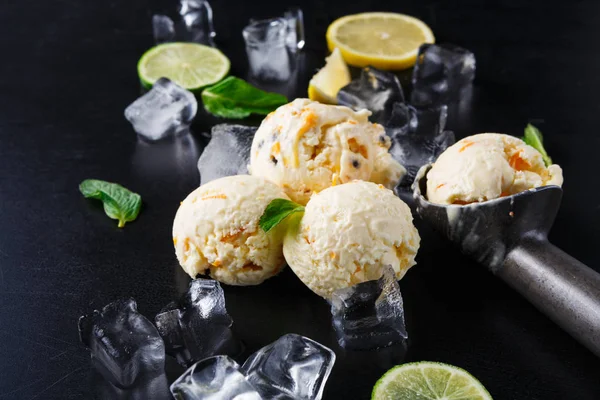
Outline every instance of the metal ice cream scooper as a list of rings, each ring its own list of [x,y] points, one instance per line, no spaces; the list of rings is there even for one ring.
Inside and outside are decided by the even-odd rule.
[[[600,357],[600,274],[588,267],[550,243],[547,237],[560,206],[563,190],[557,186],[547,186],[529,190],[510,196],[484,202],[465,205],[442,205],[429,202],[426,197],[427,174],[432,164],[421,167],[413,185],[413,193],[418,215],[460,248],[462,252],[484,265],[494,274],[502,279],[581,343]]]

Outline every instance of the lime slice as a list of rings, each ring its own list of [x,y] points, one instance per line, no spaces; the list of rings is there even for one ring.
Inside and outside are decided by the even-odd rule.
[[[230,61],[225,55],[215,48],[193,43],[164,43],[154,47],[143,54],[138,63],[138,74],[143,85],[150,88],[159,78],[164,77],[168,78],[179,85],[191,91],[197,90],[220,81],[228,74],[230,66]]]
[[[451,365],[435,362],[429,362],[425,361],[405,364],[395,367],[386,372],[377,382],[373,390],[371,400],[474,400],[492,400],[491,395],[479,381],[465,370]]]

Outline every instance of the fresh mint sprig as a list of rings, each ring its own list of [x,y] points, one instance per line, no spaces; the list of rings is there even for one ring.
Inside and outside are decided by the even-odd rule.
[[[203,90],[201,96],[205,109],[212,114],[221,117],[236,119],[241,119],[247,117],[253,113],[255,114],[266,115],[280,106],[288,102],[286,97],[280,94],[262,91],[243,80],[232,76],[230,76],[215,85]]]
[[[522,138],[525,143],[534,148],[542,155],[544,162],[546,166],[552,165],[552,160],[546,151],[543,145],[543,137],[539,129],[532,125],[533,124],[528,124],[524,131],[524,137]]]
[[[130,191],[119,184],[93,179],[85,179],[79,186],[80,192],[87,198],[100,199],[103,203],[104,210],[107,216],[118,221],[118,228],[124,227],[126,222],[130,222],[136,219],[140,211],[142,202],[140,195]]]
[[[259,225],[263,231],[268,232],[292,214],[299,212],[304,212],[305,207],[301,205],[286,199],[279,198],[271,201],[265,210],[259,221]]]

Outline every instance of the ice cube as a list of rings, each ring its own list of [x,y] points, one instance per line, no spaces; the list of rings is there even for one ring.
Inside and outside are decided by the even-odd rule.
[[[286,334],[271,344],[264,347],[253,354],[247,359],[242,368],[249,382],[254,386],[264,399],[275,400],[321,400],[323,393],[324,387],[335,361],[335,355],[332,350],[308,338],[295,334]]]
[[[404,341],[408,336],[405,327],[403,301],[395,273],[391,266],[385,266],[382,271],[382,275],[380,279],[357,284],[351,287],[340,289],[334,292],[331,299],[331,305],[332,321],[340,346],[352,350],[363,350],[389,346]]]
[[[96,371],[92,369],[91,374],[91,390],[94,399],[127,400],[172,400],[167,377],[165,373],[146,379],[138,379],[133,387],[125,389],[118,388],[108,381]]]
[[[288,30],[286,39],[287,45],[291,52],[295,52],[304,48],[305,44],[304,24],[303,11],[299,8],[292,8],[284,13],[283,17],[287,22],[287,28]]]
[[[404,93],[398,77],[394,73],[382,71],[372,67],[367,67],[363,69],[359,78],[354,80],[339,91],[337,96],[338,104],[347,106],[355,110],[366,109],[370,110],[372,113],[370,120],[377,123],[384,124],[390,118],[394,103],[404,103]]]
[[[181,16],[183,16],[188,13],[200,10],[206,7],[207,0],[180,0],[179,8],[179,12]],[[208,6],[210,7],[210,3]]]
[[[404,104],[396,103],[393,108],[392,114],[385,126],[386,132],[392,139],[392,146],[389,151],[395,159],[406,168],[407,172],[400,184],[401,188],[409,188],[421,166],[434,162],[441,153],[455,142],[455,137],[452,131],[445,130],[447,115],[447,106],[445,105],[419,108]]]
[[[155,15],[152,17],[153,31],[154,37],[156,44],[159,44],[174,41],[176,33],[175,30],[175,25],[172,19],[165,15]]]
[[[196,279],[191,282],[187,293],[176,303],[171,303],[155,317],[155,322],[159,332],[165,342],[167,353],[174,356],[181,365],[188,366],[199,360],[218,354],[236,355],[241,351],[239,342],[235,339],[231,330],[233,321],[226,311],[224,293],[218,281],[206,279]]]
[[[239,366],[235,361],[226,356],[214,356],[198,362],[191,367],[171,385],[171,392],[175,398],[183,400],[262,400],[259,394],[254,388],[246,379]]]
[[[197,101],[193,94],[177,85],[166,78],[160,78],[155,83],[150,91],[140,97],[127,107],[125,111],[125,117],[132,124],[135,131],[143,138],[150,141],[156,141],[171,135],[186,132],[197,111]]]
[[[257,128],[248,126],[227,124],[219,124],[212,128],[210,141],[202,153],[198,161],[198,169],[200,173],[201,185],[216,179],[228,176],[248,173],[247,167],[249,163],[252,141]]]
[[[392,138],[405,135],[409,133],[422,137],[431,137],[435,136],[444,130],[446,126],[448,106],[444,105],[431,107],[415,107],[407,104],[399,103],[395,103],[392,108],[390,117],[384,125],[387,134]]]
[[[79,332],[81,341],[90,349],[92,362],[96,370],[104,376],[106,380],[121,388],[131,387],[140,377],[149,377],[162,374],[164,370],[165,356],[165,349],[163,341],[152,323],[138,312],[136,302],[132,299],[114,301],[104,307],[101,311],[95,310],[92,314],[80,317],[78,324]]]
[[[252,77],[259,80],[270,81],[286,81],[292,76],[293,68],[292,56],[288,47],[288,21],[283,18],[274,18],[270,19],[254,21],[244,28],[242,33],[245,41],[250,72]]]
[[[447,104],[458,102],[473,82],[475,74],[475,55],[468,50],[449,44],[425,44],[420,47],[416,63],[414,67],[412,79],[413,90],[411,96],[411,104],[423,106]]]
[[[184,35],[183,33],[184,40],[198,43],[206,45],[215,46],[214,39],[216,35],[213,23],[213,14],[212,9],[208,1],[204,0],[181,0],[179,11],[183,19]]]

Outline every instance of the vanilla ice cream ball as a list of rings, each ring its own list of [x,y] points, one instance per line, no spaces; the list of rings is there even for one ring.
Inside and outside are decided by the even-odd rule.
[[[259,226],[259,220],[268,204],[274,199],[279,198],[289,199],[280,187],[262,178],[246,175],[237,175],[214,180],[194,190],[181,204],[174,219],[173,230],[173,240],[177,257],[184,270],[193,278],[198,274],[207,273],[216,280],[230,285],[256,285],[275,275],[281,270],[285,263],[282,252],[283,231],[276,228],[266,234]]]
[[[563,180],[562,169],[557,165],[545,166],[542,156],[537,150],[518,138],[506,134],[484,133],[464,138],[447,149],[437,160],[427,175],[427,197],[430,202],[441,204],[465,204],[489,200],[518,193],[533,188],[550,185],[562,186]]]
[[[308,203],[303,216],[294,216],[284,239],[284,255],[288,264],[299,278],[313,291],[322,297],[329,298],[333,291],[380,277],[383,266],[392,265],[398,279],[402,278],[408,269],[414,265],[420,242],[419,234],[412,221],[410,208],[390,190],[381,185],[362,181],[354,181],[349,183],[328,188],[313,196]]]
[[[389,188],[395,187],[406,171],[388,152],[391,142],[381,125],[368,122],[369,110],[354,111],[348,107],[327,105],[305,99],[297,99],[292,102],[279,108],[264,119],[253,140],[251,152],[250,170],[252,175],[264,177],[282,187],[292,200],[303,205],[307,203],[312,194],[339,183],[344,183],[357,179],[371,181],[381,184]]]

